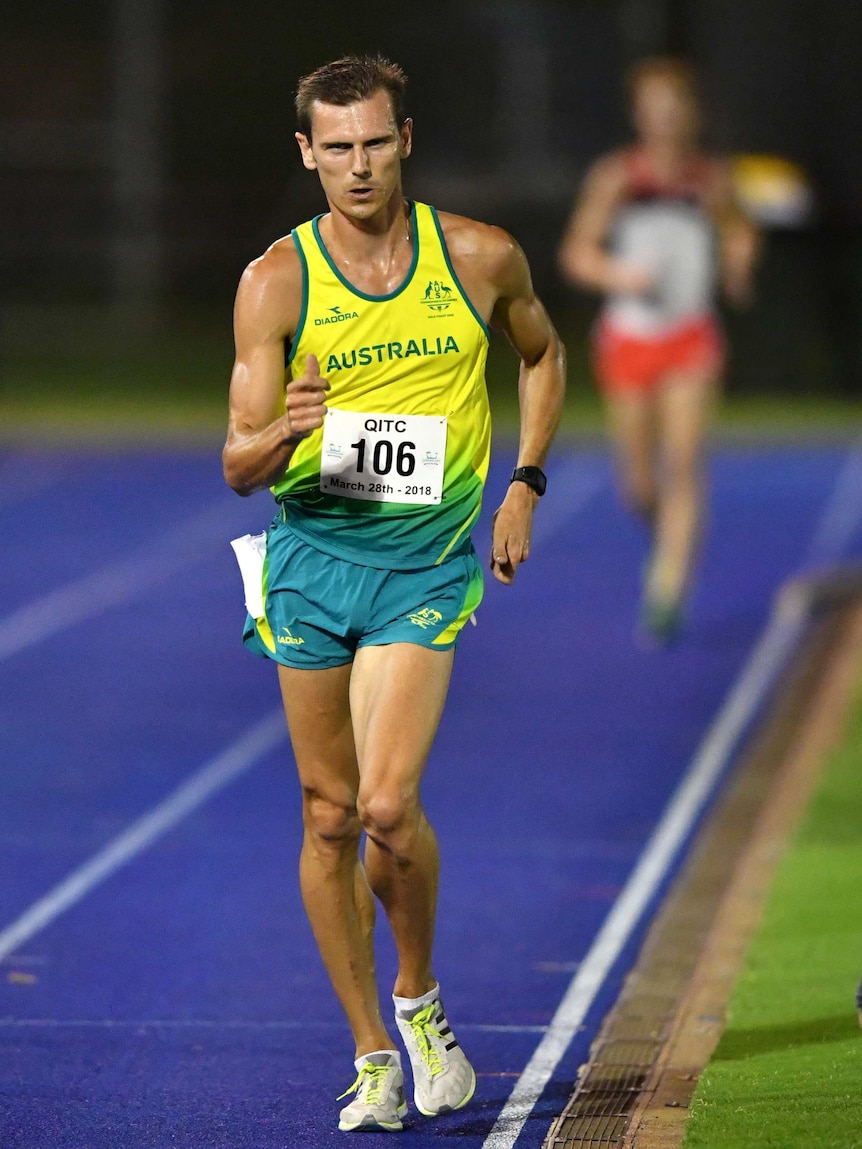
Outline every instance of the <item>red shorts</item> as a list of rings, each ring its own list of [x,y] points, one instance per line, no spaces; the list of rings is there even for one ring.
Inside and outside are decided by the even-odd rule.
[[[705,316],[685,323],[668,334],[652,338],[635,337],[617,330],[607,320],[599,324],[593,348],[593,363],[596,376],[602,389],[608,391],[643,391],[655,388],[669,375],[690,371],[704,372],[717,375],[724,361],[724,344],[720,330],[713,316]]]

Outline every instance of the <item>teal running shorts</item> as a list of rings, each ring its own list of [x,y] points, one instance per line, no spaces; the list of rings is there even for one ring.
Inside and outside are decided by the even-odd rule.
[[[451,648],[483,596],[483,572],[473,549],[433,567],[406,571],[383,570],[355,564],[320,552],[277,520],[268,535],[263,577],[264,613],[258,620],[247,615],[242,641],[253,652],[292,667],[303,669],[323,669],[351,662],[358,647],[406,642],[441,651]]]

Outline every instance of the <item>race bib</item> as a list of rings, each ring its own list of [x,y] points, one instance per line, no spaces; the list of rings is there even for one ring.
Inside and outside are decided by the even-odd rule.
[[[320,490],[326,493],[356,499],[417,504],[437,504],[441,502],[444,479],[447,419],[439,416],[370,414],[329,408],[324,422],[320,472]]]

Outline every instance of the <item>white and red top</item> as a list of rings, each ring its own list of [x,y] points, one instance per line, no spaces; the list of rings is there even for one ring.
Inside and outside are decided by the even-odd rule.
[[[610,293],[602,310],[602,322],[621,334],[650,339],[666,335],[713,313],[717,273],[716,238],[714,224],[707,208],[709,190],[715,178],[715,161],[704,155],[695,153],[672,185],[659,180],[643,147],[633,146],[623,155],[630,177],[625,201],[615,214],[610,237],[610,252],[617,258],[643,267],[655,275],[655,288],[647,294]]]

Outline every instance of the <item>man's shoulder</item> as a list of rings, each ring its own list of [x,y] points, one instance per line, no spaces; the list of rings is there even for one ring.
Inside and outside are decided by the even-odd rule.
[[[515,243],[512,237],[502,228],[464,216],[438,210],[437,214],[447,245],[451,250],[456,249],[463,254],[491,251],[509,246]]]
[[[481,222],[468,217],[440,211],[438,217],[448,251],[456,261],[465,261],[475,267],[483,267],[491,276],[499,267],[519,256],[520,248],[515,239],[501,227]]]
[[[292,237],[288,235],[276,241],[266,251],[247,266],[240,280],[235,307],[235,321],[240,324],[249,324],[254,331],[269,333],[277,332],[279,336],[292,337],[298,322],[302,304],[303,288],[303,274],[300,256]]]
[[[278,239],[246,267],[244,277],[260,285],[269,281],[282,282],[287,286],[295,281],[301,286],[302,274],[302,266],[299,252],[292,233]]]

